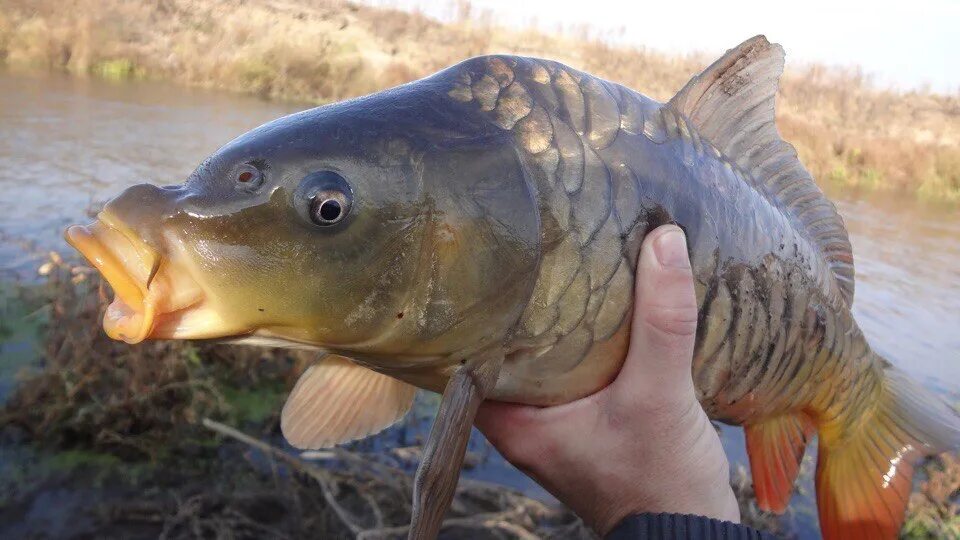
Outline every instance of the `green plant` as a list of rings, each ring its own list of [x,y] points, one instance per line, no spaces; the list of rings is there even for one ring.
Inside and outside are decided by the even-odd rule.
[[[145,71],[141,68],[135,65],[133,61],[125,58],[117,58],[119,59],[104,60],[94,65],[91,69],[91,73],[105,79],[114,80],[122,80],[142,78],[145,76]]]

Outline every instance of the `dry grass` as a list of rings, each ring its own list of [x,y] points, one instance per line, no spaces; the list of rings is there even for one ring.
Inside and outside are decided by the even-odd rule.
[[[0,426],[18,426],[28,437],[49,447],[106,452],[123,459],[156,459],[169,449],[170,442],[185,433],[181,428],[199,423],[201,417],[210,416],[238,421],[276,416],[282,397],[313,357],[276,350],[196,344],[185,342],[152,342],[133,347],[109,339],[99,328],[107,303],[108,287],[91,267],[72,265],[54,254],[41,268],[43,284],[21,288],[22,303],[46,318],[39,344],[40,365],[21,380],[0,413]]]
[[[960,456],[945,454],[926,461],[921,471],[924,478],[920,483],[920,489],[910,496],[907,519],[901,536],[907,538],[960,538]]]
[[[460,2],[460,21],[446,25],[414,13],[349,4],[338,0],[156,0],[0,0],[0,61],[15,69],[62,70],[81,75],[97,75],[109,78],[151,77],[275,98],[324,102],[372,92],[417,78],[476,54],[503,52],[554,58],[592,73],[620,82],[656,98],[667,99],[712,58],[671,56],[640,48],[613,47],[581,31],[579,37],[511,30],[492,25],[488,17],[474,15],[468,2]],[[938,95],[927,92],[894,92],[876,88],[859,70],[837,70],[815,65],[791,69],[783,81],[779,111],[781,128],[822,183],[830,181],[846,187],[905,191],[927,199],[960,202],[960,95]]]

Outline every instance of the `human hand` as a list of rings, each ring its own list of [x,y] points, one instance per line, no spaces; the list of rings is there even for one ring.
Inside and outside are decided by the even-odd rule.
[[[484,402],[475,423],[506,459],[533,478],[603,535],[629,514],[663,512],[699,515],[739,523],[739,507],[729,483],[729,464],[717,434],[695,396],[691,370],[697,320],[697,305],[684,234],[677,226],[665,225],[648,234],[641,248],[635,285],[635,300],[629,349],[621,372],[611,384],[595,394],[564,405],[543,408],[498,402]]]

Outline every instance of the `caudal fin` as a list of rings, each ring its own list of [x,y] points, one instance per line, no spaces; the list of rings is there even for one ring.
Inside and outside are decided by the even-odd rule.
[[[896,538],[900,529],[911,490],[914,465],[921,457],[960,448],[960,414],[896,369],[886,368],[878,402],[872,412],[850,430],[821,429],[816,479],[817,498],[821,530],[825,540],[868,538]]]

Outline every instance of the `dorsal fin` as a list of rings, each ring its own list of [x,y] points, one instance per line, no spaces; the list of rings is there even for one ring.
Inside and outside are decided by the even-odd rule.
[[[848,306],[852,305],[854,290],[854,271],[852,249],[844,223],[831,202],[827,199],[800,162],[794,147],[781,139],[775,123],[775,96],[784,65],[784,52],[780,45],[769,43],[764,36],[755,36],[731,50],[688,83],[667,105],[687,117],[703,136],[752,177],[758,189],[787,211],[808,237],[822,252],[834,275],[840,291]]]

